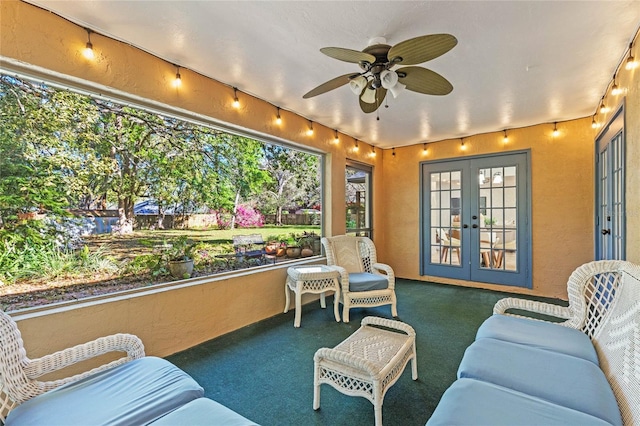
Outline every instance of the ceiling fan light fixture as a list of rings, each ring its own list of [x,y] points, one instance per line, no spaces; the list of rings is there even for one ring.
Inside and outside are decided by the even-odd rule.
[[[390,89],[395,86],[398,82],[398,74],[394,71],[389,70],[385,70],[380,73],[380,75],[382,87],[386,89]]]
[[[389,90],[393,96],[395,100],[396,97],[397,98],[400,93],[405,90],[406,87],[407,86],[403,84],[398,82],[398,83],[393,86],[394,87],[389,88]]]
[[[368,88],[366,88],[362,94],[361,99],[364,102],[368,104],[374,104],[376,101],[376,90]]]
[[[367,78],[362,75],[350,80],[349,85],[350,90],[355,94],[359,97],[367,85],[369,83],[368,82]]]

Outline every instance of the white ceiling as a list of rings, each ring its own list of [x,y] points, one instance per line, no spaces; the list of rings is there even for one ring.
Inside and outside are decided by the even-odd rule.
[[[593,115],[618,65],[626,56],[629,44],[640,24],[640,0],[602,1],[128,1],[102,0],[82,1],[30,0],[30,2],[95,31],[141,48],[167,61],[198,72],[321,124],[382,148],[389,148]],[[320,53],[319,48],[331,46],[362,50],[371,38],[381,36],[391,45],[413,37],[435,33],[450,33],[458,39],[458,45],[446,54],[421,65],[444,76],[454,85],[453,92],[445,96],[431,96],[405,91],[396,99],[388,95],[388,108],[379,108],[380,120],[360,110],[357,97],[345,86],[310,99],[301,96],[323,82],[344,74],[361,71],[357,65],[336,60]]]

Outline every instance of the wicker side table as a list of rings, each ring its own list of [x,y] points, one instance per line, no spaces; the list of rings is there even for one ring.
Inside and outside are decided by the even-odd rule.
[[[335,270],[325,265],[312,265],[314,266],[294,267],[288,268],[285,286],[285,294],[286,298],[284,310],[284,314],[288,312],[290,304],[290,298],[289,289],[295,293],[295,312],[294,327],[300,327],[301,315],[301,297],[303,293],[313,293],[320,294],[320,302],[322,308],[326,308],[325,291],[334,291],[334,314],[337,322],[340,321],[339,311],[340,279],[340,274]]]
[[[408,362],[412,360],[412,380],[418,380],[417,372],[415,338],[415,330],[403,322],[376,317],[365,317],[358,330],[334,348],[321,348],[314,355],[314,399],[313,406],[314,410],[320,409],[320,385],[324,383],[329,384],[342,393],[347,395],[364,397],[374,404],[375,422],[376,426],[382,426],[382,409],[383,399],[387,391],[399,378]],[[382,326],[384,329],[375,326]]]

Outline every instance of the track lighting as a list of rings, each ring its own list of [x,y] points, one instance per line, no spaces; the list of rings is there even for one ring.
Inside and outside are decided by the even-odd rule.
[[[358,141],[356,138],[355,141],[354,151],[358,151],[359,149]]]
[[[423,153],[426,154],[428,150],[427,147],[427,143],[423,143]]]
[[[336,144],[340,143],[339,142],[339,138],[337,129],[335,130],[334,131],[334,138],[333,142]]]
[[[88,41],[87,41],[85,49],[83,50],[83,54],[87,59],[92,60],[94,59],[95,55],[93,50],[93,46],[91,42],[90,37],[92,30],[88,29],[86,29],[88,37]]]
[[[637,61],[635,61],[635,59],[632,54],[632,48],[633,44],[631,43],[630,42],[629,49],[629,55],[626,61],[625,67],[627,70],[631,70],[637,67],[638,65]]]
[[[234,97],[233,104],[232,104],[235,109],[236,107],[236,109],[240,107],[240,103],[237,94],[237,88],[235,87],[233,87]]]
[[[559,134],[559,132],[557,128],[557,122],[554,122],[554,126],[553,131],[552,133],[553,137],[557,137]]]
[[[591,124],[592,128],[596,129],[597,127],[598,129],[598,122],[596,120],[595,114],[592,119],[592,123]]]
[[[179,73],[180,67],[178,66],[176,66],[176,70],[177,69],[175,78],[173,82],[173,86],[177,88],[181,86],[182,83],[181,78],[180,71]]]
[[[282,119],[280,113],[280,109],[281,108],[277,107],[276,122],[276,124],[281,125],[282,123]]]
[[[375,157],[376,155],[375,147],[373,146],[371,146],[371,157]]]
[[[507,129],[503,130],[504,135],[503,139],[503,143],[507,144],[509,139],[507,134],[507,130],[505,130]]]
[[[460,149],[463,151],[467,150],[466,149],[465,143],[463,138],[459,139],[461,140],[461,144]]]
[[[309,127],[307,131],[307,135],[310,136],[312,136],[314,134],[313,123],[312,121],[309,121]]]

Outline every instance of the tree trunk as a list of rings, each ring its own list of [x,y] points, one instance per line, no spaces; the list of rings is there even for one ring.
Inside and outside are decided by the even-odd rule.
[[[133,232],[134,220],[134,215],[133,202],[129,197],[124,199],[120,199],[118,209],[119,217],[119,221],[118,232],[121,234],[129,234]]]
[[[281,226],[282,224],[282,207],[280,206],[278,206],[276,210],[276,224],[277,226]]]
[[[237,190],[234,202],[233,214],[231,220],[231,224],[230,228],[231,230],[235,229],[235,225],[237,210],[239,202],[240,196],[240,192],[241,191]]]

